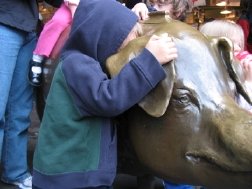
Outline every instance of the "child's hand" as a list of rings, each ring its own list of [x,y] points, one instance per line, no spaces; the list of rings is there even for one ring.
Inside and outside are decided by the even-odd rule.
[[[252,55],[250,54],[245,57],[247,58],[245,58],[240,61],[243,69],[244,70],[245,80],[251,83],[252,81]]]
[[[156,58],[159,62],[161,64],[165,64],[174,59],[177,58],[177,47],[176,49],[175,44],[173,41],[171,37],[169,37],[167,33],[166,33],[161,36],[159,36],[153,35],[150,39],[146,45],[146,49],[148,49]]]
[[[144,20],[148,18],[148,11],[149,13],[147,6],[143,3],[137,3],[132,9],[132,10],[139,18],[139,20]]]

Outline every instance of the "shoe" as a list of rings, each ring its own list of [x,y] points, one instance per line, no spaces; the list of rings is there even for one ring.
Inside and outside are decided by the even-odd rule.
[[[12,184],[16,185],[17,187],[17,189],[32,189],[32,176],[30,176],[25,179],[21,181],[13,182]]]
[[[2,180],[4,182],[8,184],[16,185],[18,187],[15,189],[32,189],[32,176],[30,176],[25,179],[21,181],[10,182],[6,182]]]
[[[30,67],[28,77],[30,84],[34,86],[40,86],[42,81],[42,67],[43,63],[32,61],[34,60],[31,60],[30,65]]]

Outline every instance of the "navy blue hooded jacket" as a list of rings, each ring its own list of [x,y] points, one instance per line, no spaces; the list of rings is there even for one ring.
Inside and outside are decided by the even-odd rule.
[[[35,152],[33,166],[34,170],[33,175],[33,184],[39,188],[50,189],[70,189],[103,186],[111,186],[114,180],[116,173],[117,154],[116,145],[117,140],[115,127],[112,123],[112,118],[127,110],[141,100],[148,92],[154,88],[159,81],[165,78],[165,73],[162,67],[148,50],[144,48],[140,54],[126,65],[116,77],[110,80],[103,70],[106,59],[117,51],[136,23],[138,18],[133,12],[122,5],[118,2],[111,0],[98,0],[86,1],[82,0],[79,5],[76,12],[69,38],[66,43],[61,55],[61,61],[56,70],[47,99],[46,105]]]

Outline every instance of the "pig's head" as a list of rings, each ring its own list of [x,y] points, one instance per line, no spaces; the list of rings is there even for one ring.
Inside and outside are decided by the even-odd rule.
[[[238,64],[233,57],[232,50],[232,43],[226,38],[208,38],[192,27],[180,22],[172,20],[163,15],[156,15],[141,24],[145,35],[133,41],[119,53],[111,57],[107,63],[108,69],[112,76],[118,73],[125,63],[137,55],[144,46],[149,38],[150,34],[160,34],[166,32],[173,36],[178,50],[178,58],[164,67],[167,73],[166,79],[159,84],[155,90],[142,100],[139,105],[127,111],[127,123],[129,127],[129,136],[135,152],[141,163],[157,176],[176,182],[189,183],[215,189],[219,188],[228,189],[235,188],[252,189],[252,115],[237,104],[236,99],[238,95],[250,102],[250,98],[244,87]]]

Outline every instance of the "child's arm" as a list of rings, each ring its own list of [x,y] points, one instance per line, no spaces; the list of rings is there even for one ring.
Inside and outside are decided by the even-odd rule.
[[[148,14],[149,12],[147,7],[146,4],[142,3],[137,3],[132,9],[132,10],[139,18],[139,20],[144,20],[148,18]]]
[[[246,59],[241,60],[242,67],[244,71],[245,79],[245,83],[249,93],[252,93],[252,56],[250,53],[250,55],[245,58]]]
[[[236,52],[236,56],[240,62],[242,66],[244,72],[245,80],[252,85],[252,54],[248,54],[250,53],[246,51],[241,51],[241,52],[237,54]],[[251,88],[252,90],[252,87]]]
[[[71,12],[72,16],[73,17],[79,3],[79,0],[64,0],[65,3],[68,7]]]
[[[66,81],[79,109],[83,116],[88,116],[97,115],[111,117],[118,115],[139,102],[145,96],[162,80],[166,77],[166,73],[161,65],[162,65],[177,57],[177,50],[174,43],[167,33],[160,36],[152,36],[139,55],[138,55],[127,63],[116,76],[111,79],[103,72],[100,66],[100,63],[85,55],[79,52],[73,53],[64,59],[62,66],[63,71]]]
[[[252,93],[252,54],[248,54],[250,53],[247,51],[242,51],[238,52],[235,52],[236,59],[237,58],[240,62],[243,70],[245,81],[245,85],[249,93]]]

